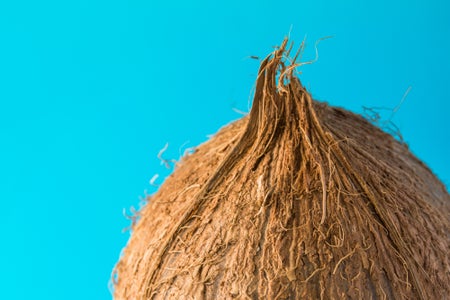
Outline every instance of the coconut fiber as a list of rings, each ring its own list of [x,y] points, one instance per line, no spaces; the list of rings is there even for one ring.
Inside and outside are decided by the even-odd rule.
[[[445,187],[422,162],[413,155],[407,147],[360,116],[313,100],[294,73],[297,64],[290,57],[286,41],[262,62],[258,75],[252,109],[249,115],[223,128],[212,138],[180,161],[175,170],[139,213],[139,221],[133,226],[131,237],[115,270],[114,293],[116,299],[439,299],[449,298],[450,293],[450,219],[450,197]]]

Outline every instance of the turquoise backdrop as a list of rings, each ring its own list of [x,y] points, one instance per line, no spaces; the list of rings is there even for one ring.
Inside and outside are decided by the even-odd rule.
[[[367,107],[395,108],[409,89],[408,95],[392,118],[390,110],[381,110],[381,121],[393,121],[414,153],[425,162],[449,187],[450,179],[449,149],[450,51],[450,8],[447,0],[320,1],[154,1],[97,0],[37,1],[0,1],[0,184],[2,215],[0,219],[1,240],[0,299],[111,299],[108,284],[109,276],[130,234],[121,230],[130,224],[122,212],[139,205],[139,198],[156,191],[149,181],[160,184],[170,171],[160,164],[156,154],[169,142],[165,157],[178,159],[183,151],[204,141],[222,126],[241,116],[237,111],[249,111],[249,101],[259,62],[249,56],[265,57],[288,33],[297,46],[306,36],[307,44],[303,60],[314,59],[314,41],[326,36],[334,36],[318,44],[319,59],[316,63],[302,67],[301,79],[315,98],[358,112]]]

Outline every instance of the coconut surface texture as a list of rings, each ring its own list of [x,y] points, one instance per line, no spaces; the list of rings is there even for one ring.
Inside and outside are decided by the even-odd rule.
[[[450,278],[450,197],[445,187],[422,162],[413,155],[407,147],[360,116],[313,100],[294,73],[297,64],[288,58],[290,51],[286,41],[260,64],[252,110],[249,115],[223,128],[212,138],[180,161],[175,170],[139,213],[139,221],[133,226],[131,237],[115,270],[114,299],[439,299],[448,299]]]

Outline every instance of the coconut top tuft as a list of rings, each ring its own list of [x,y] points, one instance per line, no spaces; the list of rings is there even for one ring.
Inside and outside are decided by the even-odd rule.
[[[285,64],[290,52],[286,41],[260,64],[252,110],[249,115],[223,128],[209,141],[199,146],[193,154],[183,158],[175,171],[165,182],[140,213],[140,220],[133,228],[133,233],[116,268],[115,299],[227,299],[231,298],[260,299],[333,299],[337,298],[364,299],[378,298],[403,299],[441,299],[450,294],[450,257],[450,197],[445,187],[422,162],[409,152],[408,148],[360,116],[313,100],[294,73],[296,62]]]

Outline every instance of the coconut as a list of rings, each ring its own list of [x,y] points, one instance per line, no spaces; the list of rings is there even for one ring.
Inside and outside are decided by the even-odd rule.
[[[409,151],[407,146],[381,130],[359,115],[313,100],[294,72],[297,65],[294,60],[288,60],[290,49],[286,41],[262,62],[258,75],[252,109],[249,115],[226,126],[208,141],[196,148],[195,152],[181,160],[175,170],[139,213],[139,221],[133,226],[131,237],[115,270],[114,294],[116,299],[429,299],[442,299],[450,295],[450,229],[450,197],[445,187],[426,166]]]

